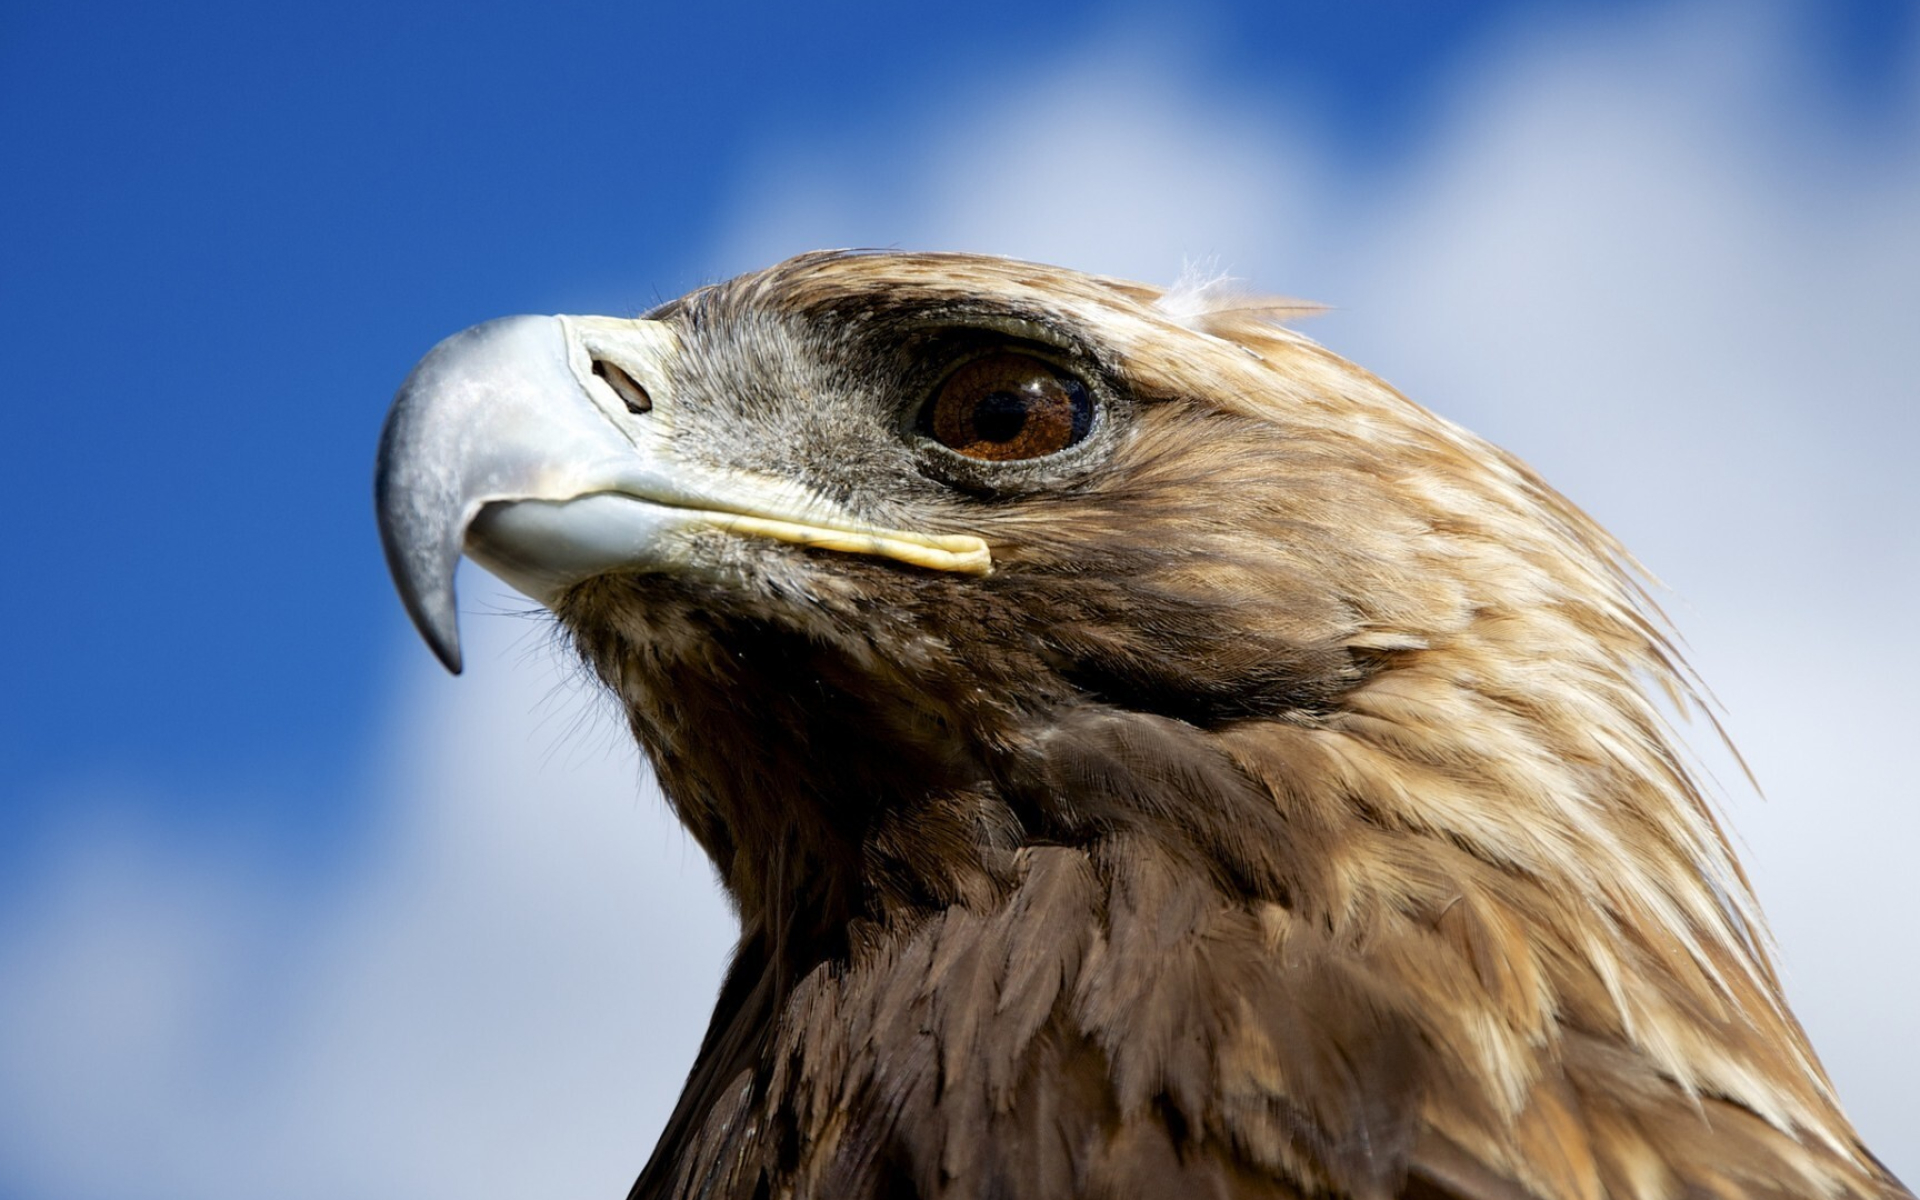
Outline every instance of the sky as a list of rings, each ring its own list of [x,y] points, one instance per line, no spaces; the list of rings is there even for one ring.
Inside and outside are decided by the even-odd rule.
[[[370,512],[372,449],[393,388],[435,340],[507,312],[636,312],[691,287],[822,245],[973,249],[1161,282],[1206,259],[1259,288],[1332,304],[1307,332],[1526,460],[1615,531],[1668,587],[1662,596],[1765,798],[1703,728],[1691,730],[1776,932],[1790,995],[1868,1141],[1898,1172],[1920,1178],[1920,1021],[1909,1011],[1920,977],[1920,786],[1901,760],[1917,723],[1920,383],[1920,20],[1912,0],[1256,4],[769,6],[20,4],[0,10],[0,347],[11,370],[0,466],[15,497],[0,679],[0,1199],[621,1195],[651,1148],[702,1029],[733,927],[699,852],[673,826],[623,733],[520,599],[472,568],[461,578],[468,673],[447,679],[413,636],[386,579]]]

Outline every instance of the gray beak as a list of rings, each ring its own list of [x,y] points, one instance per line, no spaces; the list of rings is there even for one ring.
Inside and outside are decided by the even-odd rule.
[[[987,545],[976,536],[921,533],[873,526],[792,482],[695,462],[673,452],[675,407],[666,367],[678,352],[678,338],[664,322],[596,317],[520,316],[490,321],[454,335],[433,348],[402,384],[384,426],[375,471],[375,504],[387,561],[408,614],[442,663],[455,674],[462,668],[453,575],[463,552],[526,595],[550,607],[574,583],[612,570],[683,571],[696,537],[716,532],[771,540],[808,548],[883,557],[923,569],[981,575],[991,568]]]
[[[387,562],[409,616],[444,665],[455,674],[462,669],[453,576],[473,524],[490,504],[528,500],[567,501],[602,489],[677,493],[659,468],[658,435],[646,439],[657,452],[649,455],[619,423],[628,406],[593,370],[595,355],[614,358],[631,375],[646,379],[658,373],[657,350],[670,337],[653,322],[578,321],[553,316],[517,316],[487,322],[447,338],[427,354],[401,386],[383,429],[376,466],[375,504]],[[523,590],[544,602],[558,579],[528,577]],[[501,574],[518,587],[523,581],[510,570]]]

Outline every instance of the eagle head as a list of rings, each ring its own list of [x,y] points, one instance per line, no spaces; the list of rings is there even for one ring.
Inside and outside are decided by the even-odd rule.
[[[742,937],[692,1076],[635,1196],[1652,1197],[1904,1196],[1858,1141],[1780,994],[1747,886],[1652,696],[1691,697],[1686,672],[1616,542],[1526,467],[1277,322],[1296,306],[1200,289],[1178,293],[994,257],[816,253],[676,299],[642,318],[516,317],[477,326],[435,347],[402,388],[382,438],[376,496],[389,562],[414,621],[450,669],[460,669],[452,571],[463,552],[551,610],[566,639],[620,704],[676,813],[710,857],[741,918]]]

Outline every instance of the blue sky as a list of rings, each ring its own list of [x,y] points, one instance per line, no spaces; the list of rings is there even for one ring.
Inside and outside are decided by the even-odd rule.
[[[0,1168],[0,1196],[239,1195],[280,1166],[357,1195],[416,1195],[532,1128],[554,1149],[475,1169],[474,1195],[579,1186],[610,1194],[639,1163],[704,1011],[726,922],[691,851],[664,828],[618,738],[546,657],[539,624],[487,616],[517,602],[475,574],[463,580],[476,652],[464,680],[438,680],[390,593],[369,512],[372,447],[393,388],[428,345],[475,320],[517,311],[635,311],[699,283],[822,244],[901,245],[1003,252],[1164,281],[1204,254],[1265,287],[1338,305],[1313,332],[1445,413],[1517,450],[1611,525],[1675,588],[1674,611],[1771,801],[1729,800],[1814,1035],[1869,1131],[1920,1128],[1920,1109],[1878,1078],[1920,1070],[1901,963],[1920,957],[1910,923],[1836,916],[1920,912],[1905,865],[1920,836],[1914,783],[1895,761],[1915,722],[1914,537],[1920,254],[1920,35],[1913,3],[1518,3],[1471,5],[1327,4],[828,6],[16,6],[0,14],[1,348],[13,371],[0,462],[16,496],[0,766],[0,1025],[0,1130]],[[376,1153],[368,1141],[418,1111],[467,1114],[447,1142],[416,1130]],[[1912,1177],[1920,1159],[1885,1133],[1878,1148]],[[540,1125],[568,1097],[603,1117]],[[189,1084],[174,1126],[150,1114]],[[257,1154],[215,1156],[244,1134]]]
[[[716,215],[740,203],[744,170],[766,148],[850,137],[904,150],[852,168],[882,188],[933,114],[984,92],[1015,99],[1091,35],[1158,19],[1082,5],[983,4],[907,16],[897,5],[562,5],[16,5],[0,42],[0,153],[17,167],[0,199],[10,238],[0,327],[17,397],[5,467],[36,515],[15,530],[16,562],[41,585],[21,595],[6,646],[10,734],[0,772],[21,785],[4,854],[30,845],[73,786],[157,791],[171,821],[182,804],[332,842],[355,816],[338,805],[378,711],[397,623],[365,517],[367,450],[392,389],[424,345],[492,313],[553,308],[638,309],[713,277]],[[1264,103],[1297,102],[1362,160],[1414,144],[1446,71],[1526,5],[1501,3],[1447,15],[1410,3],[1379,6],[1196,6],[1179,23],[1192,54]]]

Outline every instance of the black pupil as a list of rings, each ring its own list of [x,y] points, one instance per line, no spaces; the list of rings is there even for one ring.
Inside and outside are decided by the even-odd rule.
[[[995,391],[982,399],[974,409],[972,419],[974,431],[981,440],[992,442],[1007,442],[1017,437],[1027,422],[1031,397],[1009,391]]]

